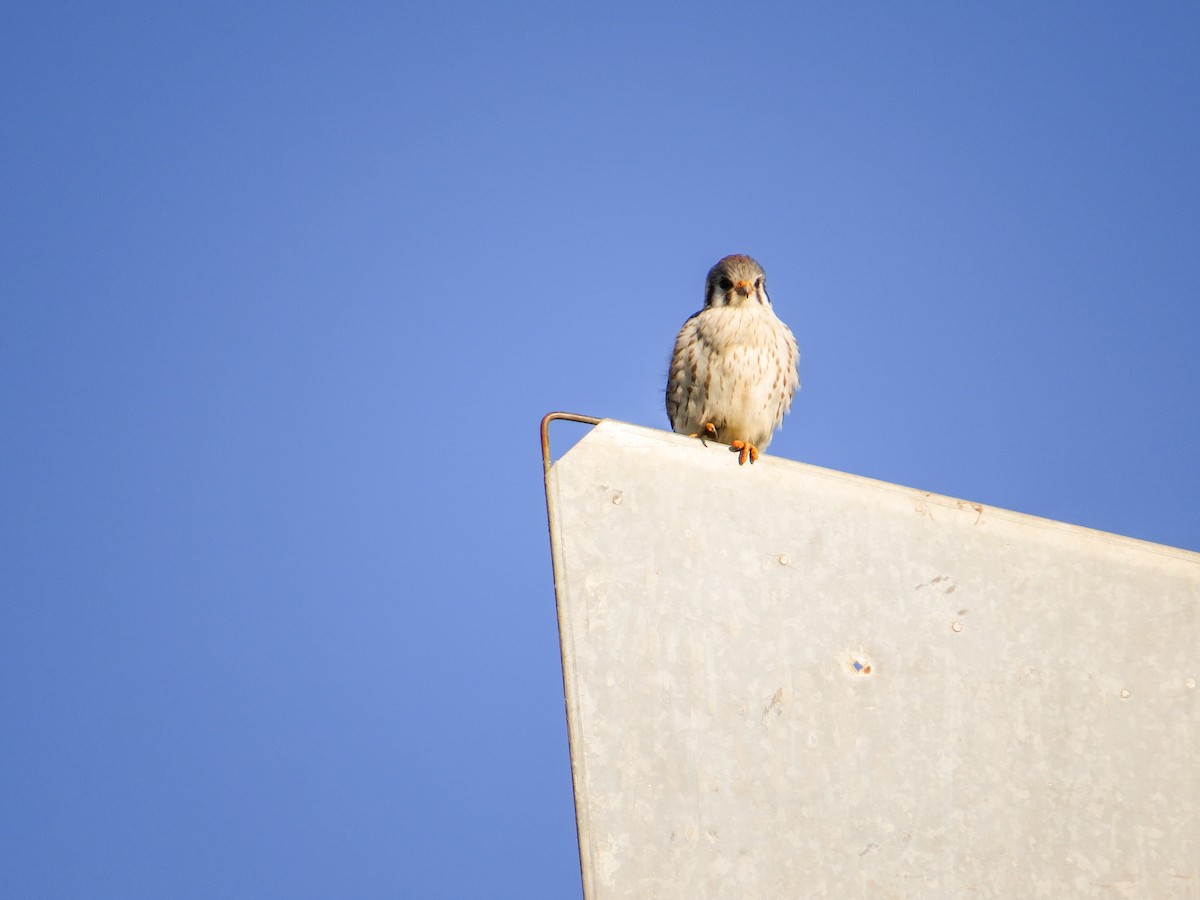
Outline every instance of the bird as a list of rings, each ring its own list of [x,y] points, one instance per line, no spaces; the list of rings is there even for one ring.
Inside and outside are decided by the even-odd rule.
[[[792,332],[776,315],[766,289],[766,275],[760,263],[745,254],[724,256],[707,274],[703,308],[686,320],[676,339],[666,387],[666,411],[674,432],[728,444],[742,465],[755,462],[772,441],[800,386],[798,344]]]

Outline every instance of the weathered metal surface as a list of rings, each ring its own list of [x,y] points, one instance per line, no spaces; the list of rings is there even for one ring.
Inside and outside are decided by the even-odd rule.
[[[587,898],[929,898],[1200,897],[1200,555],[769,457],[740,468],[726,447],[606,420],[548,470],[547,482],[584,885]]]

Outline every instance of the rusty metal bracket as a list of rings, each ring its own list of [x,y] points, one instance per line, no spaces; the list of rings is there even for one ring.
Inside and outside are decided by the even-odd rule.
[[[555,420],[562,420],[594,425],[599,424],[602,420],[598,418],[577,414],[562,412],[550,412],[542,419],[540,428],[542,452],[544,471],[548,472],[552,464],[549,436],[549,424]]]

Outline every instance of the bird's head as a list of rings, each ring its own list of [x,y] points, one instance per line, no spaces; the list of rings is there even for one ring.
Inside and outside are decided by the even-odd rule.
[[[706,284],[705,308],[728,306],[736,307],[760,304],[770,306],[765,284],[765,273],[757,261],[747,255],[735,254],[721,259],[708,273]]]

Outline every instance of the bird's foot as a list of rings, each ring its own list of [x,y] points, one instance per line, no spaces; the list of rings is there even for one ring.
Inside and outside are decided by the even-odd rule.
[[[760,451],[748,441],[736,440],[731,443],[730,448],[731,452],[739,452],[739,465],[744,465],[748,458],[752,464],[758,460],[760,455]]]
[[[689,435],[689,437],[696,438],[700,438],[703,444],[706,437],[716,440],[717,436],[717,429],[714,423],[708,421],[699,432]]]

